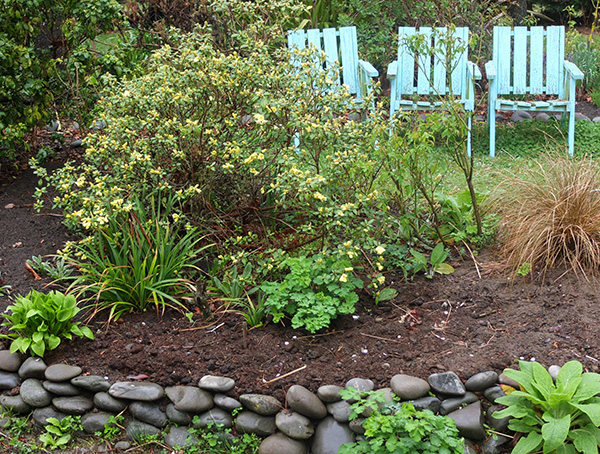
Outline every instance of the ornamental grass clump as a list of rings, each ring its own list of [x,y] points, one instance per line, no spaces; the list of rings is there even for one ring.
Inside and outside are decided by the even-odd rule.
[[[539,159],[519,177],[506,176],[493,199],[492,206],[502,216],[501,237],[506,263],[517,273],[525,267],[532,270],[539,270],[543,275],[548,269],[558,266],[565,266],[579,275],[597,274],[600,264],[600,168],[597,163],[587,158],[576,159],[565,156],[551,154]]]

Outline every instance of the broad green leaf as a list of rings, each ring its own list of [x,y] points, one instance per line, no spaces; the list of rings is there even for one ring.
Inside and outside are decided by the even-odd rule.
[[[434,271],[440,274],[446,275],[451,274],[455,271],[453,267],[450,265],[446,263],[440,263],[440,264],[434,266]]]
[[[598,446],[595,434],[591,431],[583,428],[581,429],[572,430],[569,434],[573,441],[574,446],[577,450],[586,454],[598,454]]]
[[[535,362],[532,362],[533,379],[532,386],[540,392],[543,398],[547,400],[549,399],[551,393],[555,390],[555,386],[552,378],[546,368],[539,363]]]
[[[552,452],[565,442],[569,431],[571,420],[571,415],[566,415],[561,418],[555,418],[548,412],[543,415],[543,419],[548,422],[542,426],[542,433],[544,440],[544,452],[547,453]]]
[[[435,267],[440,264],[445,260],[447,256],[447,252],[445,251],[444,244],[442,243],[438,243],[434,248],[431,254],[431,262],[434,267]]]
[[[575,448],[572,444],[563,444],[554,452],[557,454],[577,454],[577,450]]]
[[[571,398],[577,389],[582,379],[582,366],[580,362],[576,361],[570,361],[565,363],[560,370],[556,379],[556,386],[558,391],[566,394]]]
[[[94,336],[90,328],[86,326],[82,326],[81,329],[82,334],[89,339],[93,340],[94,338]]]
[[[525,437],[520,438],[513,450],[511,454],[529,454],[533,452],[538,451],[542,445],[543,439],[542,434],[536,432],[532,432]]]
[[[45,350],[45,344],[42,340],[41,342],[33,342],[30,347],[33,353],[41,357],[43,357]]]
[[[35,332],[32,337],[33,342],[39,343],[40,342],[44,339],[44,334],[40,332]]]
[[[590,419],[595,426],[600,426],[600,403],[595,403],[591,404],[571,404],[576,408],[586,414]]]
[[[573,401],[578,403],[583,402],[595,396],[600,393],[600,375],[595,373],[583,373],[582,378],[577,390],[573,396]]]
[[[36,309],[32,309],[28,311],[26,315],[26,319],[28,319],[37,316],[35,315],[40,315],[40,311]]]
[[[54,335],[50,335],[48,338],[48,347],[51,351],[52,350],[56,348],[60,345],[61,341],[60,338]]]

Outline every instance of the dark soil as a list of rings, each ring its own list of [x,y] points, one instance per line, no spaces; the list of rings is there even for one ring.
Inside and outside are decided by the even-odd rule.
[[[430,373],[451,370],[464,379],[478,372],[491,369],[499,372],[519,359],[536,360],[547,366],[575,359],[581,361],[587,370],[600,372],[600,300],[597,286],[570,276],[547,276],[544,281],[514,280],[499,272],[493,253],[485,251],[474,260],[468,259],[455,263],[456,273],[431,279],[419,276],[412,282],[402,282],[399,276],[386,276],[400,292],[395,299],[376,306],[366,293],[361,294],[356,315],[340,317],[329,330],[315,335],[273,323],[245,332],[242,318],[238,315],[217,313],[214,319],[192,324],[180,314],[169,312],[161,316],[153,312],[127,315],[107,328],[102,319],[96,319],[90,324],[96,335],[96,341],[78,339],[64,344],[44,357],[47,363],[66,363],[81,366],[85,373],[105,376],[113,382],[131,379],[143,379],[163,385],[194,384],[205,374],[230,376],[237,382],[233,396],[248,392],[271,393],[282,400],[289,385],[301,384],[314,391],[322,384],[343,384],[352,377],[371,378],[379,388],[387,386],[393,374],[404,373],[426,378]],[[12,296],[27,293],[31,288],[42,289],[50,283],[48,279],[36,281],[25,267],[25,261],[35,255],[52,254],[71,237],[58,214],[48,211],[38,214],[32,208],[36,177],[29,170],[0,183],[0,276],[12,289]],[[4,310],[12,299],[0,296],[0,310]]]

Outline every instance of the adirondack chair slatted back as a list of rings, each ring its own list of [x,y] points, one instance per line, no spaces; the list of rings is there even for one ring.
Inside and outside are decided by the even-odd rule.
[[[493,48],[493,59],[497,71],[498,95],[517,94],[540,94],[557,95],[561,99],[564,95],[564,73],[563,69],[564,53],[565,30],[563,26],[550,26],[546,28],[539,26],[529,28],[525,27],[494,27]]]
[[[399,79],[396,85],[398,100],[404,95],[439,95],[444,96],[450,94],[466,99],[467,84],[465,74],[468,55],[468,27],[457,27],[452,35],[452,49],[448,50],[446,44],[448,40],[448,29],[444,27],[433,29],[429,27],[422,27],[418,30],[414,27],[399,27],[398,70]],[[408,47],[407,39],[418,34],[425,36],[425,47],[429,49],[427,53],[417,55]],[[431,50],[435,48],[435,55]],[[447,71],[451,71],[450,76]]]
[[[311,46],[325,53],[325,60],[324,69],[332,72],[332,79],[347,86],[350,92],[361,98],[363,95],[358,78],[358,53],[356,27],[341,27],[338,31],[334,28],[329,28],[322,30],[317,29],[303,30],[295,30],[288,33],[288,45],[289,49],[302,49]]]

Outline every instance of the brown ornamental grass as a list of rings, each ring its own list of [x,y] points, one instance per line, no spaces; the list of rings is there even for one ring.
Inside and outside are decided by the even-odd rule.
[[[499,186],[495,196],[491,200],[492,208],[501,214],[500,242],[502,252],[508,266],[516,273],[520,270],[537,270],[543,275],[551,268],[563,267],[585,277],[598,274],[600,263],[600,165],[590,158],[575,158],[560,154],[553,153],[544,155],[522,172],[520,176],[503,175],[503,181]]]

